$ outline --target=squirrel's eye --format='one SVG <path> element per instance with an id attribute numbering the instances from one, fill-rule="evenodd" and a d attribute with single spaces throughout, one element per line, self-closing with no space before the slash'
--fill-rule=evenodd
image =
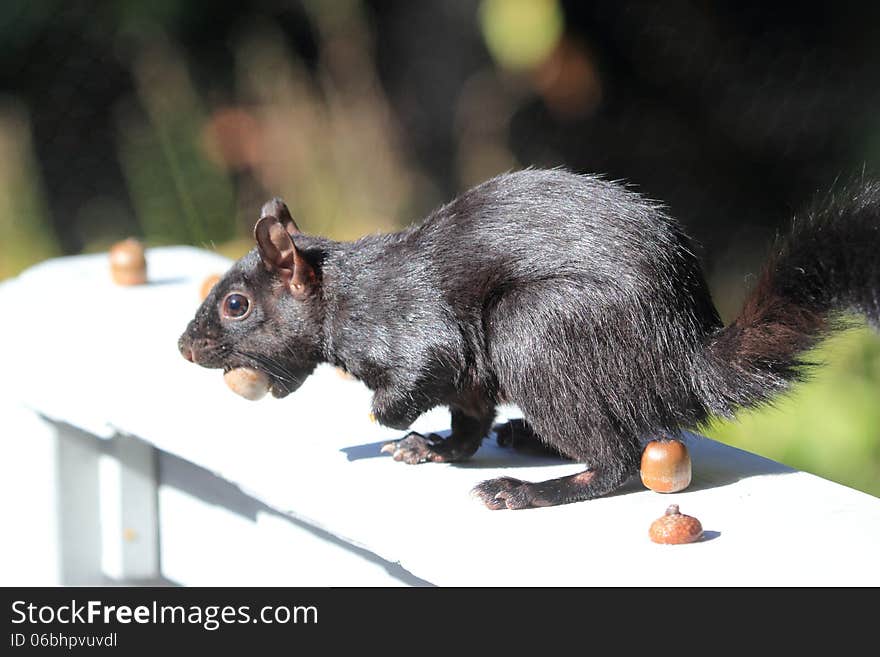
<path id="1" fill-rule="evenodd" d="M 238 293 L 231 293 L 224 298 L 222 305 L 222 313 L 224 317 L 231 319 L 241 319 L 248 315 L 250 308 L 250 302 L 248 298 L 242 294 Z"/>

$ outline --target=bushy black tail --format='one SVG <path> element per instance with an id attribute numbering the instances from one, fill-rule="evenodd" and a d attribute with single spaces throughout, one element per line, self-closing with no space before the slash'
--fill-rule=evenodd
<path id="1" fill-rule="evenodd" d="M 709 377 L 701 382 L 704 403 L 714 414 L 730 415 L 736 407 L 760 405 L 787 388 L 790 382 L 802 378 L 808 365 L 801 358 L 802 353 L 815 345 L 830 332 L 842 327 L 841 311 L 855 311 L 863 314 L 874 327 L 880 329 L 880 183 L 863 183 L 838 193 L 806 215 L 796 219 L 789 234 L 778 241 L 756 286 L 747 299 L 738 317 L 712 337 L 708 347 Z"/>

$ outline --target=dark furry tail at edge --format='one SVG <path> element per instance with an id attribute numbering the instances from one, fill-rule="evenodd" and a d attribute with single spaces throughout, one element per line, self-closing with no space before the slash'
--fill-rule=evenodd
<path id="1" fill-rule="evenodd" d="M 863 314 L 875 329 L 880 329 L 880 182 L 862 182 L 832 196 L 811 212 L 796 219 L 788 235 L 777 242 L 760 278 L 736 320 L 711 337 L 708 347 L 709 377 L 701 383 L 704 404 L 714 414 L 729 415 L 738 407 L 756 406 L 769 401 L 791 383 L 804 377 L 808 364 L 800 356 L 833 331 L 843 327 L 840 311 L 854 311 Z"/>

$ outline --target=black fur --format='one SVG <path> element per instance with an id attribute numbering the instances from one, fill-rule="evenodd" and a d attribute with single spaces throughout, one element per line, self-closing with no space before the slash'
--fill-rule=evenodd
<path id="1" fill-rule="evenodd" d="M 796 222 L 790 236 L 780 242 L 740 316 L 724 329 L 687 236 L 661 206 L 613 182 L 558 170 L 528 170 L 499 176 L 467 192 L 407 230 L 342 244 L 293 232 L 295 246 L 316 273 L 307 294 L 294 296 L 263 265 L 257 249 L 246 255 L 216 287 L 182 337 L 180 350 L 198 363 L 210 367 L 254 366 L 271 374 L 275 396 L 291 393 L 321 360 L 332 363 L 359 377 L 375 392 L 373 410 L 380 423 L 403 430 L 432 406 L 447 405 L 452 411 L 453 433 L 446 443 L 416 435 L 388 446 L 396 459 L 411 462 L 459 460 L 470 456 L 490 429 L 496 404 L 511 401 L 520 406 L 530 430 L 557 451 L 588 466 L 586 473 L 538 484 L 506 478 L 482 483 L 475 491 L 490 508 L 524 508 L 587 499 L 611 492 L 637 471 L 643 439 L 661 434 L 674 436 L 715 414 L 730 415 L 738 407 L 765 403 L 799 376 L 805 366 L 797 357 L 834 327 L 834 311 L 852 308 L 879 322 L 880 188 L 866 183 Z M 218 305 L 230 290 L 244 290 L 257 304 L 250 317 L 237 323 L 219 318 Z"/>

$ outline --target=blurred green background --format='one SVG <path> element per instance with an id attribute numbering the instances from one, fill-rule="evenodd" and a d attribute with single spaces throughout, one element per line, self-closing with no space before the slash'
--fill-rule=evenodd
<path id="1" fill-rule="evenodd" d="M 472 184 L 513 167 L 559 165 L 630 181 L 644 193 L 664 201 L 697 240 L 718 307 L 727 320 L 734 316 L 774 236 L 797 210 L 839 179 L 880 165 L 880 9 L 877 5 L 803 2 L 746 6 L 737 2 L 642 3 L 518 0 L 398 1 L 382 0 L 211 2 L 83 2 L 7 0 L 0 5 L 0 280 L 48 257 L 102 250 L 123 237 L 136 234 L 151 245 L 187 243 L 238 256 L 250 247 L 249 233 L 261 204 L 274 194 L 286 198 L 303 230 L 345 239 L 405 225 Z M 880 496 L 880 340 L 863 327 L 835 337 L 811 356 L 828 364 L 773 407 L 705 428 L 707 435 Z"/>

